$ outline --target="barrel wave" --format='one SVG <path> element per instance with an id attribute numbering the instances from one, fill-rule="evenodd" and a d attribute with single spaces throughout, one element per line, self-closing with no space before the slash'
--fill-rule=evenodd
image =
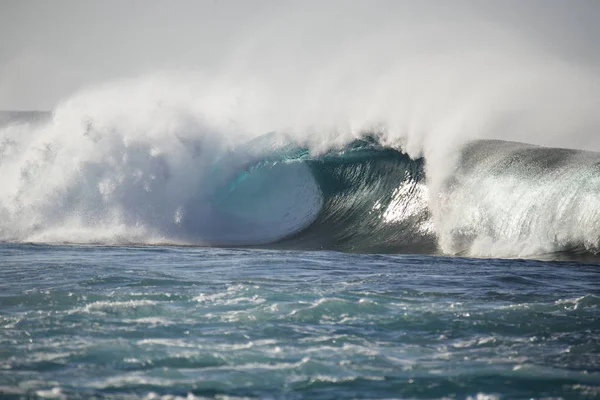
<path id="1" fill-rule="evenodd" d="M 252 218 L 257 215 L 263 215 L 262 208 L 269 208 L 270 216 L 277 215 L 278 211 L 285 209 L 287 214 L 270 221 L 270 225 L 289 228 L 279 232 L 279 236 L 270 241 L 279 247 L 309 249 L 327 249 L 356 252 L 430 252 L 435 250 L 435 240 L 428 203 L 423 159 L 414 160 L 398 150 L 381 146 L 373 136 L 366 136 L 340 149 L 331 151 L 319 156 L 311 156 L 308 149 L 291 146 L 286 146 L 271 153 L 268 158 L 257 161 L 229 180 L 224 187 L 216 192 L 221 212 L 228 215 L 238 215 L 242 213 Z M 267 135 L 254 142 L 272 141 L 272 135 Z M 287 220 L 299 220 L 305 223 L 288 225 Z M 245 237 L 246 245 L 257 237 Z M 299 178 L 300 171 L 311 176 Z M 289 181 L 298 183 L 288 189 Z"/>
<path id="2" fill-rule="evenodd" d="M 292 197 L 302 199 L 288 210 L 293 214 L 297 212 L 305 223 L 280 234 L 279 239 L 271 241 L 278 247 L 309 249 L 328 249 L 355 252 L 401 252 L 434 253 L 491 257 L 501 254 L 512 257 L 534 256 L 556 258 L 584 257 L 597 254 L 600 240 L 600 157 L 597 153 L 574 150 L 547 148 L 506 141 L 473 141 L 462 147 L 455 167 L 435 192 L 428 188 L 426 176 L 427 167 L 425 158 L 412 159 L 400 150 L 380 145 L 374 136 L 368 135 L 340 149 L 312 158 L 307 149 L 289 149 L 274 153 L 279 159 L 257 162 L 234 179 L 234 185 L 256 184 L 250 197 L 244 190 L 229 189 L 225 197 L 233 197 L 237 203 L 226 212 L 237 213 L 238 208 L 251 215 L 261 215 L 254 205 L 272 202 L 271 194 L 285 182 L 296 179 L 297 169 L 289 166 L 299 164 L 308 167 L 320 194 L 314 194 L 315 186 L 303 181 L 301 188 L 310 193 L 298 194 L 291 191 Z M 278 201 L 292 204 L 286 196 L 278 196 Z M 314 211 L 307 214 L 306 207 Z M 311 200 L 301 200 L 307 195 Z"/>
<path id="3" fill-rule="evenodd" d="M 543 147 L 520 143 L 494 140 L 474 140 L 455 147 L 444 173 L 431 180 L 430 160 L 425 157 L 410 157 L 400 144 L 394 144 L 380 131 L 364 132 L 353 140 L 321 146 L 276 132 L 243 139 L 229 145 L 203 125 L 144 125 L 142 119 L 131 127 L 114 118 L 107 122 L 97 118 L 69 118 L 71 109 L 67 112 L 14 117 L 3 126 L 0 169 L 5 184 L 0 193 L 0 240 L 15 242 L 123 244 L 179 244 L 201 246 L 253 246 L 293 249 L 320 249 L 364 253 L 423 253 L 482 257 L 595 258 L 600 251 L 600 153 Z"/>

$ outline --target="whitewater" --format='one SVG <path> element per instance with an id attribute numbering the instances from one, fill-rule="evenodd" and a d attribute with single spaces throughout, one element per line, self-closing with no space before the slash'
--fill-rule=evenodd
<path id="1" fill-rule="evenodd" d="M 483 257 L 560 257 L 563 253 L 593 255 L 599 252 L 598 177 L 600 78 L 594 65 L 551 51 L 503 25 L 481 23 L 470 13 L 441 22 L 420 8 L 414 21 L 404 14 L 382 17 L 372 8 L 356 5 L 367 19 L 378 16 L 378 22 L 327 36 L 329 7 L 317 18 L 297 8 L 271 10 L 277 17 L 234 46 L 214 69 L 164 69 L 88 84 L 59 100 L 49 112 L 3 114 L 0 123 L 0 240 L 8 242 L 114 244 L 173 244 L 203 246 L 284 246 L 288 248 L 327 249 L 359 252 L 406 252 Z M 310 16 L 314 27 L 296 36 L 277 37 L 282 25 L 303 22 Z M 340 19 L 342 26 L 354 19 Z"/>
<path id="2" fill-rule="evenodd" d="M 72 98 L 50 113 L 7 114 L 2 129 L 0 173 L 4 183 L 0 195 L 0 239 L 7 242 L 129 244 L 171 244 L 205 246 L 265 246 L 304 249 L 327 249 L 358 252 L 409 252 L 487 257 L 561 257 L 565 255 L 594 255 L 600 250 L 598 231 L 600 218 L 598 201 L 600 153 L 545 147 L 508 141 L 473 139 L 459 141 L 442 150 L 444 163 L 432 155 L 433 161 L 423 152 L 412 153 L 404 136 L 395 141 L 384 126 L 343 133 L 327 130 L 302 136 L 291 131 L 250 134 L 235 125 L 222 127 L 207 110 L 194 114 L 179 103 L 169 104 L 147 95 L 149 82 L 124 84 L 129 93 L 140 91 L 134 110 L 116 102 L 98 102 L 98 98 L 117 96 L 123 85 L 115 85 Z"/>
<path id="3" fill-rule="evenodd" d="M 36 3 L 36 14 L 25 0 L 2 8 L 0 62 L 0 110 L 0 399 L 451 399 L 472 400 L 547 399 L 594 399 L 600 397 L 600 66 L 595 3 L 521 2 L 499 4 L 452 2 L 308 2 L 199 2 L 145 3 L 144 10 L 132 3 Z"/>

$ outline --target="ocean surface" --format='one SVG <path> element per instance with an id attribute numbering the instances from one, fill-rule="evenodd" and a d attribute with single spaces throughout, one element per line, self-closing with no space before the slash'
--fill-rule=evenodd
<path id="1" fill-rule="evenodd" d="M 388 128 L 342 133 L 336 130 L 262 131 L 238 115 L 218 112 L 211 96 L 197 109 L 186 99 L 170 99 L 174 87 L 143 79 L 138 83 L 120 83 L 75 95 L 49 112 L 0 112 L 0 398 L 113 399 L 347 399 L 600 399 L 600 153 L 497 140 L 467 140 L 439 146 L 438 151 L 405 151 L 405 141 Z"/>
<path id="2" fill-rule="evenodd" d="M 304 251 L 209 247 L 1 244 L 0 249 L 0 397 L 10 399 L 30 398 L 165 399 L 185 398 L 360 399 L 530 399 L 589 399 L 600 398 L 600 266 L 594 264 L 514 259 L 485 259 L 423 255 L 350 254 L 331 251 Z"/>
<path id="3" fill-rule="evenodd" d="M 0 122 L 0 399 L 194 400 L 290 399 L 600 400 L 600 1 L 390 1 L 161 1 L 110 2 L 6 0 L 0 6 L 0 104 Z"/>

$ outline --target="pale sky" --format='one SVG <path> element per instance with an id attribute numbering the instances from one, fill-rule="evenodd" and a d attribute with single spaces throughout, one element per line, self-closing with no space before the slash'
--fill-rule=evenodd
<path id="1" fill-rule="evenodd" d="M 249 48 L 260 48 L 273 59 L 277 54 L 307 63 L 316 63 L 326 60 L 332 47 L 343 46 L 365 37 L 382 25 L 392 30 L 388 38 L 410 35 L 413 27 L 439 25 L 450 21 L 463 28 L 460 38 L 467 47 L 471 37 L 485 43 L 481 26 L 493 25 L 531 46 L 577 64 L 597 74 L 600 69 L 600 0 L 542 0 L 485 2 L 479 1 L 364 1 L 190 0 L 168 1 L 0 0 L 0 109 L 50 109 L 60 100 L 84 85 L 156 71 L 185 69 L 214 73 L 235 63 L 242 65 Z M 415 36 L 415 54 L 419 54 L 420 38 Z M 442 31 L 435 33 L 444 37 L 455 33 Z M 421 44 L 428 47 L 432 42 L 430 37 Z"/>

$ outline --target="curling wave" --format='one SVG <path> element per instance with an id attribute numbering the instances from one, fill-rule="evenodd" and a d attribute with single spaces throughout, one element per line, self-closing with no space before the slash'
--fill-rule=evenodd
<path id="1" fill-rule="evenodd" d="M 367 253 L 410 252 L 493 257 L 591 256 L 600 252 L 600 153 L 540 147 L 521 143 L 487 140 L 472 141 L 457 150 L 457 159 L 440 184 L 432 186 L 427 178 L 427 159 L 410 157 L 402 149 L 383 144 L 376 132 L 319 154 L 284 135 L 269 133 L 229 148 L 177 127 L 178 134 L 166 136 L 147 131 L 129 137 L 94 120 L 76 121 L 81 136 L 63 135 L 71 122 L 56 114 L 36 117 L 35 123 L 19 123 L 3 128 L 0 170 L 5 183 L 0 195 L 0 239 L 10 241 L 122 244 L 127 243 L 157 243 L 223 246 L 259 246 L 301 249 L 326 249 Z"/>
<path id="2" fill-rule="evenodd" d="M 269 225 L 278 228 L 277 246 L 290 248 L 325 249 L 360 252 L 431 252 L 435 250 L 435 238 L 428 203 L 423 159 L 414 160 L 399 150 L 381 146 L 373 136 L 366 136 L 340 149 L 331 151 L 319 156 L 311 156 L 308 149 L 288 146 L 271 151 L 269 156 L 248 166 L 228 181 L 227 185 L 216 192 L 220 211 L 228 215 L 244 215 L 248 218 L 264 215 L 262 209 L 268 209 L 267 214 L 279 216 L 269 221 Z M 266 143 L 274 141 L 273 135 L 266 135 L 253 142 L 251 147 L 273 148 Z M 298 219 L 304 223 L 288 224 L 288 219 Z M 246 237 L 246 242 L 254 240 L 256 236 Z M 288 188 L 290 181 L 295 183 Z"/>
<path id="3" fill-rule="evenodd" d="M 413 252 L 481 256 L 518 256 L 571 254 L 595 254 L 600 248 L 600 155 L 592 152 L 539 147 L 520 143 L 500 141 L 474 141 L 461 148 L 458 162 L 432 198 L 426 184 L 424 159 L 412 159 L 401 151 L 380 145 L 373 136 L 368 136 L 337 151 L 331 151 L 318 157 L 311 157 L 306 149 L 281 152 L 276 160 L 261 160 L 231 181 L 226 197 L 236 198 L 235 211 L 228 207 L 228 212 L 244 212 L 255 215 L 254 203 L 272 203 L 271 192 L 296 175 L 295 168 L 288 175 L 283 172 L 296 164 L 307 166 L 318 185 L 319 193 L 309 195 L 312 200 L 306 201 L 292 191 L 287 192 L 296 200 L 292 211 L 301 215 L 305 223 L 280 234 L 277 245 L 292 248 L 325 249 L 360 252 Z M 245 185 L 253 186 L 254 197 L 237 188 Z M 316 187 L 304 183 L 299 187 L 313 194 Z M 275 196 L 276 200 L 289 205 L 287 197 Z"/>

